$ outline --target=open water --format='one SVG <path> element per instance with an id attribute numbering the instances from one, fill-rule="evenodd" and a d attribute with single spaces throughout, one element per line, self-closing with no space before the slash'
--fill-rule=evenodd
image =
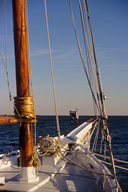
<path id="1" fill-rule="evenodd" d="M 128 116 L 110 116 L 108 120 L 108 125 L 110 132 L 110 133 L 112 140 L 112 149 L 114 156 L 114 158 L 121 159 L 127 161 L 128 161 Z M 19 149 L 19 134 L 18 125 L 0 125 L 0 154 L 5 153 L 6 153 L 11 150 L 14 150 Z M 44 136 L 48 135 L 52 136 L 56 136 L 57 135 L 56 126 L 56 120 L 55 116 L 38 116 L 37 119 L 37 139 L 39 135 Z M 70 124 L 70 118 L 67 116 L 60 116 L 59 119 L 60 123 L 61 135 L 63 134 L 65 135 L 78 126 L 74 123 L 75 124 Z M 123 191 L 128 191 L 128 171 L 120 170 L 121 169 L 116 169 L 118 179 Z M 79 124 L 83 123 L 83 122 L 92 117 L 86 116 L 80 116 L 80 120 Z M 97 152 L 99 152 L 100 148 L 100 142 L 101 134 L 99 131 L 99 137 L 97 147 Z M 128 168 L 128 164 L 126 165 L 125 165 L 121 163 L 116 163 L 117 165 L 122 166 Z"/>

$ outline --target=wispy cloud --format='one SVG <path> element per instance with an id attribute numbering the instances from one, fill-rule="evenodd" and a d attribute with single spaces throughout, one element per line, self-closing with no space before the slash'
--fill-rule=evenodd
<path id="1" fill-rule="evenodd" d="M 75 48 L 73 51 L 73 49 L 65 48 L 61 48 L 59 49 L 51 49 L 52 55 L 56 57 L 56 59 L 63 59 L 68 58 L 76 52 Z M 49 54 L 49 50 L 47 49 L 34 49 L 36 50 L 32 50 L 30 54 L 30 55 L 36 57 L 34 56 L 45 55 Z"/>
<path id="2" fill-rule="evenodd" d="M 75 63 L 77 59 L 78 53 L 77 49 L 75 49 L 67 47 L 61 47 L 57 49 L 51 49 L 52 57 L 53 61 L 55 61 L 55 63 L 65 63 L 69 62 L 68 63 L 72 61 L 73 62 Z M 36 50 L 32 50 L 30 53 L 30 57 L 34 57 L 46 55 L 49 55 L 49 50 L 47 49 L 34 49 Z"/>
<path id="3" fill-rule="evenodd" d="M 56 52 L 56 56 L 55 54 L 56 59 L 68 59 L 72 57 L 74 54 L 75 56 L 76 50 L 74 49 L 63 49 L 58 52 Z"/>
<path id="4" fill-rule="evenodd" d="M 30 56 L 34 57 L 43 55 L 47 55 L 49 53 L 48 49 L 38 49 L 30 51 Z"/>
<path id="5" fill-rule="evenodd" d="M 127 65 L 128 57 L 128 48 L 126 45 L 125 47 L 121 47 L 105 48 L 100 48 L 96 49 L 97 57 L 101 62 L 103 64 L 107 63 L 108 66 L 108 64 L 113 65 Z"/>
<path id="6" fill-rule="evenodd" d="M 124 52 L 122 53 L 127 52 L 128 54 L 128 46 L 124 47 L 120 47 L 106 48 L 107 49 L 103 48 L 97 48 L 96 50 L 97 54 L 102 56 L 102 55 L 106 54 L 115 53 L 120 53 Z"/>
<path id="7" fill-rule="evenodd" d="M 67 48 L 65 49 L 60 49 L 62 50 L 54 55 L 54 56 L 56 64 L 64 64 L 64 66 L 68 66 L 66 65 L 70 66 L 72 65 L 73 66 L 79 66 L 80 62 L 81 62 L 78 50 L 76 49 L 71 48 Z"/>

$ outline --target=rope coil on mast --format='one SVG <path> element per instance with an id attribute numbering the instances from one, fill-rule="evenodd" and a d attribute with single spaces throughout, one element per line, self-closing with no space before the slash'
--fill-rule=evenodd
<path id="1" fill-rule="evenodd" d="M 21 118 L 32 119 L 30 118 L 35 118 L 34 107 L 33 97 L 14 97 L 14 106 L 15 104 L 14 112 L 16 116 L 20 116 Z"/>

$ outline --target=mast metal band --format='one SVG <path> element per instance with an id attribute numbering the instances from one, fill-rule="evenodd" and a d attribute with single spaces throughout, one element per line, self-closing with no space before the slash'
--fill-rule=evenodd
<path id="1" fill-rule="evenodd" d="M 20 116 L 22 118 L 26 119 L 30 119 L 35 118 L 34 107 L 33 97 L 14 97 L 14 107 L 15 105 L 14 110 L 14 112 L 16 116 Z"/>

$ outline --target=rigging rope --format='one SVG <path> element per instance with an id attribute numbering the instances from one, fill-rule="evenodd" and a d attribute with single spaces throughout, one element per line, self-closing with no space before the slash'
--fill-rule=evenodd
<path id="1" fill-rule="evenodd" d="M 62 150 L 61 152 L 64 153 L 64 152 L 67 152 L 67 153 L 76 153 L 76 154 L 91 154 L 96 156 L 99 156 L 103 158 L 105 158 L 110 160 L 110 157 L 109 156 L 105 156 L 94 152 L 89 152 L 89 151 L 79 152 L 79 151 L 70 151 L 69 149 L 63 148 L 64 149 L 64 151 Z M 128 164 L 128 162 L 126 161 L 114 158 L 114 161 L 120 162 L 120 163 Z M 124 167 L 121 168 L 125 169 Z M 100 160 L 100 159 L 99 160 Z M 111 165 L 111 164 L 110 164 Z M 127 168 L 126 169 L 127 169 Z"/>
<path id="2" fill-rule="evenodd" d="M 85 0 L 87 13 L 88 17 L 89 26 L 91 38 L 93 52 L 94 58 L 94 62 L 96 69 L 97 78 L 99 90 L 101 103 L 102 109 L 102 113 L 103 113 L 102 115 L 105 119 L 107 117 L 104 105 L 103 92 L 102 91 L 101 82 L 100 78 L 99 73 L 97 62 L 95 50 L 94 45 L 93 37 L 92 32 L 90 19 L 88 6 L 87 1 L 88 0 Z"/>
<path id="3" fill-rule="evenodd" d="M 92 65 L 93 63 L 92 67 L 93 65 L 93 71 L 94 71 L 94 67 L 95 69 L 94 64 L 94 59 L 93 54 L 91 41 L 89 29 L 88 23 L 87 14 L 85 3 L 85 1 L 83 0 L 84 8 L 85 18 L 87 29 L 88 38 L 90 47 L 91 55 Z M 96 75 L 94 72 L 94 74 L 96 79 Z M 99 99 L 98 98 L 98 100 L 99 100 Z"/>
<path id="4" fill-rule="evenodd" d="M 10 86 L 9 80 L 9 76 L 7 66 L 4 61 L 1 51 L 0 52 L 0 53 L 3 63 L 5 67 L 7 78 L 7 82 L 8 86 L 9 94 L 10 101 L 12 101 L 12 96 Z"/>
<path id="5" fill-rule="evenodd" d="M 120 192 L 122 192 L 122 190 L 119 184 L 116 174 L 116 170 L 115 166 L 114 159 L 112 151 L 111 142 L 111 138 L 109 132 L 109 130 L 107 126 L 107 120 L 106 119 L 102 119 L 103 129 L 105 144 L 105 151 L 106 153 L 107 146 L 108 146 L 110 158 L 111 163 L 112 167 L 113 173 L 115 180 L 116 183 Z"/>
<path id="6" fill-rule="evenodd" d="M 99 121 L 96 126 L 97 126 L 97 130 L 95 136 L 95 137 L 91 151 L 91 152 L 96 151 L 97 144 L 99 131 L 99 125 L 100 127 Z"/>
<path id="7" fill-rule="evenodd" d="M 105 141 L 108 145 L 109 151 L 113 173 L 116 183 L 119 189 L 119 191 L 122 191 L 118 182 L 116 175 L 116 171 L 114 163 L 114 160 L 111 148 L 111 138 L 109 134 L 109 132 L 107 126 L 107 117 L 104 104 L 104 98 L 101 83 L 98 67 L 96 57 L 94 46 L 93 38 L 92 33 L 90 20 L 89 13 L 88 9 L 87 0 L 86 1 L 86 6 L 88 18 L 89 26 L 90 30 L 91 40 L 93 52 L 94 58 L 97 77 L 98 84 L 100 96 L 100 100 L 102 108 L 102 112 L 100 109 L 100 104 L 98 105 L 94 94 L 90 80 L 87 72 L 83 57 L 79 41 L 76 29 L 73 13 L 71 4 L 71 0 L 69 0 L 70 7 L 73 23 L 76 37 L 79 50 L 81 58 L 84 68 L 85 72 L 88 82 L 90 89 L 92 93 L 93 98 L 98 109 L 101 114 L 103 127 L 103 130 L 105 137 L 104 136 Z M 90 55 L 88 45 L 86 33 L 85 28 L 83 17 L 81 6 L 80 0 L 79 1 L 79 5 L 81 17 L 82 25 L 85 36 L 87 46 L 88 50 L 89 57 L 90 59 Z M 99 99 L 97 90 L 96 89 L 98 101 L 99 104 Z M 90 62 L 91 64 L 91 59 Z M 105 149 L 106 151 L 106 146 Z"/>
<path id="8" fill-rule="evenodd" d="M 99 95 L 100 95 L 98 90 L 97 83 L 96 74 L 94 61 L 93 52 L 92 46 L 90 33 L 89 26 L 88 27 L 89 23 L 87 17 L 87 9 L 85 4 L 85 0 L 83 0 L 84 8 L 85 17 L 87 29 L 88 38 L 90 49 L 91 55 L 92 65 L 91 65 L 93 76 L 94 74 L 94 81 L 97 97 L 100 108 L 101 111 L 100 100 Z"/>
<path id="9" fill-rule="evenodd" d="M 90 169 L 80 165 L 66 156 L 65 156 L 61 153 L 63 157 L 63 159 L 67 159 L 68 161 L 72 163 L 72 165 L 74 165 L 78 166 L 78 167 L 83 169 L 83 170 L 87 171 L 101 175 L 104 175 L 104 174 L 105 173 L 103 173 L 96 171 Z M 109 174 L 105 174 L 105 175 L 111 177 L 113 177 L 113 175 Z"/>
<path id="10" fill-rule="evenodd" d="M 30 53 L 30 48 L 28 45 L 28 57 L 29 63 L 28 61 L 29 65 L 29 70 L 30 74 L 29 72 L 30 76 L 30 83 L 31 87 L 32 97 L 34 98 L 33 86 L 32 79 L 32 73 L 31 66 Z M 29 26 L 28 21 L 28 9 L 26 9 L 27 25 L 28 26 Z M 27 35 L 28 33 L 28 41 L 29 39 L 29 27 L 27 28 L 28 32 Z M 27 0 L 26 3 L 27 4 Z M 27 7 L 27 5 L 25 6 Z"/>
<path id="11" fill-rule="evenodd" d="M 89 45 L 91 47 L 89 47 L 91 54 L 92 67 L 92 71 L 94 74 L 94 80 L 95 82 L 93 83 L 96 83 L 96 87 L 95 85 L 96 88 L 96 92 L 98 101 L 100 108 L 100 112 L 101 110 L 101 108 L 99 100 L 99 96 L 97 88 L 96 78 L 95 70 L 94 61 L 92 47 L 91 40 L 90 36 L 88 23 L 87 14 L 85 3 L 85 1 L 83 0 L 84 7 L 84 11 L 86 24 L 88 37 Z M 98 115 L 97 114 L 97 110 L 96 106 L 94 102 L 94 101 L 93 99 L 93 103 L 94 113 L 97 117 Z"/>
<path id="12" fill-rule="evenodd" d="M 10 88 L 9 77 L 8 71 L 7 68 L 7 40 L 6 27 L 6 9 L 5 0 L 4 1 L 4 18 L 5 32 L 5 49 L 6 61 L 5 63 L 1 52 L 0 50 L 0 54 L 4 65 L 5 67 L 7 77 L 7 81 L 9 93 L 9 98 L 11 102 L 12 100 L 12 96 Z"/>
<path id="13" fill-rule="evenodd" d="M 7 67 L 7 41 L 6 28 L 6 9 L 5 0 L 4 1 L 4 16 L 5 30 L 5 46 L 6 60 L 6 69 Z"/>
<path id="14" fill-rule="evenodd" d="M 46 21 L 47 31 L 48 42 L 49 52 L 50 61 L 51 69 L 52 81 L 53 89 L 54 99 L 54 103 L 56 115 L 57 130 L 59 140 L 60 142 L 60 128 L 59 123 L 58 112 L 57 107 L 56 96 L 55 89 L 54 78 L 53 71 L 52 60 L 51 53 L 50 42 L 49 33 L 48 22 L 47 13 L 46 0 L 44 0 L 45 10 Z"/>
<path id="15" fill-rule="evenodd" d="M 89 78 L 86 68 L 82 53 L 79 41 L 76 29 L 74 18 L 71 4 L 71 0 L 69 0 L 70 7 L 72 18 L 73 23 L 74 27 L 75 34 L 77 42 L 78 47 L 80 54 L 82 62 L 84 69 L 87 79 L 89 85 L 92 95 L 93 98 L 98 110 L 99 110 L 100 113 L 100 110 L 96 100 L 95 95 L 92 88 L 91 83 L 89 79 Z"/>
<path id="16" fill-rule="evenodd" d="M 115 165 L 115 167 L 120 169 L 128 171 L 128 168 L 123 167 L 121 166 Z M 111 165 L 111 163 L 101 160 L 100 161 L 106 164 Z"/>
<path id="17" fill-rule="evenodd" d="M 88 50 L 88 44 L 86 42 L 87 38 L 86 39 L 87 36 L 85 31 L 85 27 L 84 29 L 85 25 L 83 28 L 82 16 L 81 19 L 83 31 L 84 44 L 85 48 L 86 57 L 88 69 L 89 78 L 92 85 L 93 93 L 94 91 L 94 85 L 92 80 L 94 80 L 92 78 L 93 74 L 91 74 L 90 63 L 90 57 L 88 56 L 91 56 L 87 53 L 89 53 Z M 92 96 L 92 100 L 94 111 L 95 116 L 97 116 L 97 109 L 93 98 Z M 79 6 L 79 9 L 81 9 L 81 3 Z M 85 45 L 87 44 L 87 46 Z M 81 11 L 80 12 L 81 14 Z"/>
<path id="18" fill-rule="evenodd" d="M 86 44 L 85 47 L 87 44 L 87 49 L 86 53 L 87 59 L 87 63 L 90 67 L 91 65 L 92 74 L 93 78 L 96 91 L 97 99 L 98 97 L 98 102 L 100 113 L 101 115 L 101 111 L 98 95 L 98 90 L 96 80 L 95 74 L 93 68 L 92 59 L 90 53 L 88 40 L 86 31 L 85 26 L 83 15 L 81 4 L 80 0 L 79 1 L 79 6 L 81 19 L 83 31 L 84 41 L 84 45 L 86 40 Z M 89 64 L 90 61 L 90 66 Z M 87 55 L 88 53 L 88 57 Z M 89 58 L 89 62 L 88 60 Z M 90 46 L 91 48 L 91 45 Z"/>

